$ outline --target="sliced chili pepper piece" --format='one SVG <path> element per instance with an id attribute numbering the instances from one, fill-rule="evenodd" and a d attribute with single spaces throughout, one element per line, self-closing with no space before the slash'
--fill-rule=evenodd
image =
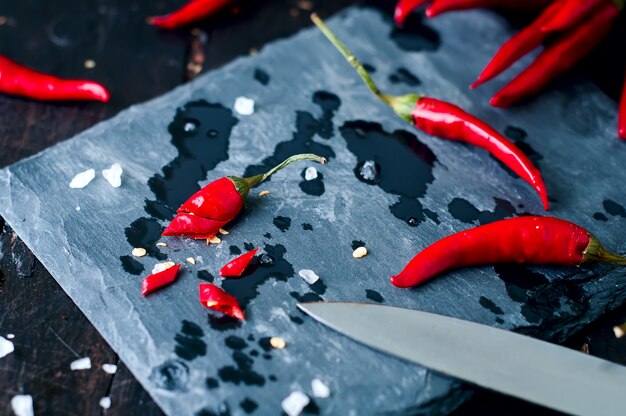
<path id="1" fill-rule="evenodd" d="M 432 4 L 426 9 L 426 16 L 432 18 L 447 12 L 479 8 L 483 8 L 500 7 L 510 9 L 539 10 L 553 1 L 551 0 L 526 0 L 522 1 L 518 0 L 434 0 Z"/>
<path id="2" fill-rule="evenodd" d="M 225 277 L 240 277 L 248 266 L 258 251 L 260 249 L 256 248 L 234 259 L 221 268 L 220 272 L 220 276 Z"/>
<path id="3" fill-rule="evenodd" d="M 195 21 L 206 18 L 215 13 L 222 8 L 234 0 L 191 0 L 180 8 L 166 15 L 147 18 L 149 23 L 162 29 L 176 29 L 187 25 Z"/>
<path id="4" fill-rule="evenodd" d="M 209 283 L 201 283 L 199 286 L 199 295 L 200 303 L 207 308 L 211 309 L 240 320 L 245 320 L 244 314 L 236 298 L 230 295 L 220 288 L 213 284 Z"/>
<path id="5" fill-rule="evenodd" d="M 19 64 L 5 57 L 0 56 L 0 92 L 13 95 L 26 97 L 37 100 L 48 101 L 63 101 L 67 100 L 78 101 L 86 101 L 90 100 L 108 102 L 110 97 L 108 90 L 102 85 L 92 81 L 63 79 L 34 70 Z"/>
<path id="6" fill-rule="evenodd" d="M 228 222 L 226 221 L 219 221 L 211 219 L 207 219 L 196 215 L 185 213 L 178 213 L 168 226 L 162 233 L 163 236 L 184 236 L 196 239 L 206 239 L 215 236 L 222 227 Z"/>
<path id="7" fill-rule="evenodd" d="M 604 2 L 614 0 L 566 0 L 555 14 L 540 28 L 545 32 L 562 31 L 570 28 L 578 24 L 593 12 Z"/>
<path id="8" fill-rule="evenodd" d="M 609 32 L 612 25 L 619 13 L 619 9 L 611 2 L 605 2 L 593 15 L 576 27 L 562 34 L 551 44 L 546 47 L 533 63 L 494 96 L 490 102 L 495 107 L 507 107 L 523 99 L 535 94 L 556 77 L 570 68 L 595 48 Z"/>
<path id="9" fill-rule="evenodd" d="M 324 34 L 354 68 L 374 95 L 391 107 L 401 118 L 428 133 L 441 138 L 468 143 L 483 148 L 519 175 L 537 191 L 542 201 L 544 209 L 548 210 L 548 199 L 543 180 L 539 171 L 517 146 L 500 134 L 487 124 L 466 112 L 456 105 L 417 94 L 410 94 L 394 97 L 382 93 L 359 61 L 347 48 L 330 30 L 317 15 L 313 14 L 311 18 Z"/>
<path id="10" fill-rule="evenodd" d="M 432 0 L 399 0 L 395 7 L 394 14 L 394 18 L 395 22 L 398 26 L 402 26 L 410 13 L 417 8 L 422 5 L 427 3 Z"/>
<path id="11" fill-rule="evenodd" d="M 619 137 L 626 140 L 626 76 L 625 76 L 619 111 L 618 131 Z"/>
<path id="12" fill-rule="evenodd" d="M 176 277 L 181 266 L 181 264 L 177 264 L 162 271 L 148 276 L 143 280 L 142 285 L 142 296 L 145 296 L 159 288 L 170 284 L 175 281 Z"/>
<path id="13" fill-rule="evenodd" d="M 391 277 L 391 283 L 398 287 L 404 288 L 418 285 L 446 271 L 463 267 L 504 263 L 549 264 L 569 266 L 578 266 L 584 263 L 601 262 L 626 265 L 626 258 L 608 252 L 601 244 L 598 239 L 585 229 L 571 222 L 551 217 L 528 216 L 503 220 L 463 231 L 444 238 L 429 246 L 416 255 L 398 275 Z"/>
<path id="14" fill-rule="evenodd" d="M 541 30 L 542 26 L 557 12 L 563 3 L 562 1 L 557 1 L 545 9 L 543 13 L 529 25 L 513 36 L 505 43 L 502 46 L 483 70 L 476 81 L 469 87 L 473 89 L 494 78 L 507 69 L 517 61 L 541 45 L 543 41 L 547 38 L 548 34 Z"/>

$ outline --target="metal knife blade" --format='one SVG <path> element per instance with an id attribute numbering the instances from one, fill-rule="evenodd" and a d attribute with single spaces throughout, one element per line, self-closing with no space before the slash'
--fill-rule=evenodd
<path id="1" fill-rule="evenodd" d="M 452 377 L 570 414 L 585 416 L 590 415 L 597 416 L 626 414 L 626 367 L 553 344 L 515 333 L 459 319 L 413 310 L 375 304 L 340 302 L 298 303 L 300 309 L 320 322 L 345 335 L 373 348 L 421 365 Z"/>

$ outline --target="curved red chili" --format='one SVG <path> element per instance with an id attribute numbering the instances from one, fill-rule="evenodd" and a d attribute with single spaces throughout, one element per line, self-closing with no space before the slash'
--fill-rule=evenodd
<path id="1" fill-rule="evenodd" d="M 402 26 L 410 13 L 415 9 L 422 5 L 427 3 L 432 0 L 399 0 L 395 7 L 394 14 L 394 18 L 395 22 L 398 26 Z"/>
<path id="2" fill-rule="evenodd" d="M 200 303 L 206 308 L 217 311 L 237 319 L 245 320 L 244 314 L 236 298 L 230 295 L 215 285 L 210 283 L 201 283 L 199 286 L 199 295 Z"/>
<path id="3" fill-rule="evenodd" d="M 620 103 L 619 112 L 618 131 L 619 137 L 626 140 L 626 77 L 625 75 L 623 90 Z"/>
<path id="4" fill-rule="evenodd" d="M 148 276 L 143 280 L 142 285 L 142 296 L 145 296 L 159 288 L 170 284 L 175 281 L 176 277 L 181 266 L 181 264 L 177 264 L 162 271 Z"/>
<path id="5" fill-rule="evenodd" d="M 529 25 L 514 35 L 505 43 L 502 46 L 483 70 L 476 81 L 469 87 L 473 89 L 486 82 L 492 79 L 507 69 L 522 57 L 529 53 L 541 45 L 543 41 L 547 38 L 548 34 L 542 30 L 543 25 L 558 11 L 562 4 L 562 1 L 557 1 L 545 9 L 543 13 Z"/>
<path id="6" fill-rule="evenodd" d="M 546 32 L 561 31 L 568 29 L 578 24 L 593 12 L 604 2 L 614 0 L 565 0 L 560 7 L 557 13 L 556 13 L 546 22 L 544 24 L 541 29 Z"/>
<path id="7" fill-rule="evenodd" d="M 221 228 L 236 217 L 242 209 L 251 188 L 255 187 L 276 172 L 296 161 L 303 160 L 312 160 L 322 164 L 327 163 L 325 158 L 312 154 L 299 154 L 290 157 L 265 173 L 247 178 L 242 178 L 231 176 L 220 178 L 208 184 L 193 195 L 177 210 L 177 214 L 164 231 L 162 235 L 167 236 L 185 236 L 197 239 L 205 239 L 213 237 Z"/>
<path id="8" fill-rule="evenodd" d="M 551 0 L 472 0 L 434 0 L 431 6 L 426 9 L 426 16 L 432 18 L 447 12 L 471 9 L 476 8 L 482 8 L 501 7 L 509 9 L 518 9 L 522 8 L 528 10 L 537 10 L 542 8 L 553 1 Z"/>
<path id="9" fill-rule="evenodd" d="M 162 16 L 150 17 L 148 20 L 149 23 L 162 29 L 176 29 L 187 25 L 195 21 L 208 17 L 234 0 L 192 0 L 180 8 L 166 15 Z"/>
<path id="10" fill-rule="evenodd" d="M 464 142 L 485 149 L 528 182 L 538 193 L 546 210 L 548 209 L 548 201 L 546 189 L 539 171 L 519 148 L 484 122 L 469 114 L 457 106 L 449 103 L 415 94 L 394 97 L 382 93 L 359 61 L 317 16 L 313 13 L 312 20 L 355 69 L 366 84 L 377 97 L 393 108 L 397 115 L 431 135 L 447 139 Z"/>
<path id="11" fill-rule="evenodd" d="M 460 232 L 444 238 L 429 246 L 416 255 L 398 275 L 391 277 L 391 283 L 398 287 L 404 288 L 418 285 L 446 271 L 462 267 L 504 263 L 550 264 L 569 266 L 577 266 L 589 262 L 603 262 L 626 265 L 626 258 L 607 252 L 597 238 L 580 226 L 567 221 L 551 217 L 526 216 L 499 221 Z"/>
<path id="12" fill-rule="evenodd" d="M 221 268 L 220 272 L 220 276 L 225 277 L 240 277 L 248 266 L 258 251 L 260 249 L 256 248 L 234 259 Z"/>
<path id="13" fill-rule="evenodd" d="M 5 57 L 0 56 L 0 92 L 45 101 L 90 100 L 105 102 L 109 101 L 110 95 L 106 88 L 100 84 L 92 81 L 82 80 L 73 80 L 63 79 L 50 75 L 39 72 L 19 64 Z"/>
<path id="14" fill-rule="evenodd" d="M 544 49 L 534 62 L 493 97 L 490 102 L 494 107 L 507 107 L 523 99 L 535 94 L 556 77 L 570 68 L 595 48 L 608 33 L 620 11 L 613 2 L 604 2 L 593 15 L 576 27 L 560 35 L 555 41 Z"/>

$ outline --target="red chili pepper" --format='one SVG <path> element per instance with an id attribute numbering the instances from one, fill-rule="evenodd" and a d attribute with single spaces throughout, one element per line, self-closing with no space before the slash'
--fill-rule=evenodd
<path id="1" fill-rule="evenodd" d="M 199 295 L 200 303 L 209 309 L 215 310 L 224 314 L 241 320 L 245 320 L 244 314 L 236 298 L 228 294 L 220 288 L 213 284 L 209 283 L 201 283 L 199 286 Z"/>
<path id="2" fill-rule="evenodd" d="M 522 57 L 539 47 L 546 38 L 549 35 L 540 28 L 557 12 L 563 3 L 562 1 L 556 1 L 546 9 L 535 21 L 513 36 L 502 46 L 487 65 L 474 83 L 469 87 L 473 89 L 486 82 L 492 79 L 507 69 Z"/>
<path id="3" fill-rule="evenodd" d="M 546 32 L 561 31 L 568 29 L 575 26 L 587 17 L 599 7 L 603 2 L 612 1 L 614 0 L 566 0 L 561 6 L 556 14 L 555 14 L 546 22 L 544 24 L 541 29 Z"/>
<path id="4" fill-rule="evenodd" d="M 535 94 L 556 77 L 570 68 L 597 46 L 610 30 L 613 23 L 620 11 L 613 2 L 605 2 L 596 12 L 580 25 L 561 35 L 553 43 L 546 47 L 530 66 L 515 78 L 492 98 L 490 102 L 494 107 L 507 107 L 520 100 Z"/>
<path id="5" fill-rule="evenodd" d="M 418 7 L 432 0 L 400 0 L 396 3 L 394 14 L 394 18 L 396 25 L 401 26 L 403 25 L 406 19 L 411 12 Z"/>
<path id="6" fill-rule="evenodd" d="M 39 72 L 19 64 L 5 57 L 0 56 L 0 92 L 45 101 L 90 100 L 105 102 L 109 100 L 110 95 L 104 86 L 91 81 L 62 79 L 57 77 Z"/>
<path id="7" fill-rule="evenodd" d="M 464 10 L 478 8 L 482 8 L 501 7 L 509 9 L 518 9 L 522 8 L 528 10 L 539 10 L 553 1 L 551 0 L 467 0 L 434 0 L 431 6 L 426 9 L 426 16 L 432 18 L 444 13 L 452 11 Z"/>
<path id="8" fill-rule="evenodd" d="M 384 94 L 379 90 L 370 76 L 355 56 L 336 37 L 317 15 L 313 14 L 312 20 L 355 69 L 372 92 L 381 100 L 393 108 L 397 115 L 426 132 L 438 137 L 468 143 L 485 149 L 532 185 L 539 194 L 542 200 L 544 209 L 548 210 L 548 200 L 544 184 L 539 171 L 518 147 L 485 123 L 455 105 L 416 94 L 411 94 L 395 97 Z"/>
<path id="9" fill-rule="evenodd" d="M 248 266 L 258 251 L 260 249 L 256 248 L 236 258 L 225 265 L 220 271 L 220 276 L 225 277 L 240 277 Z"/>
<path id="10" fill-rule="evenodd" d="M 150 17 L 148 20 L 149 23 L 162 29 L 176 29 L 187 25 L 195 21 L 208 17 L 234 0 L 192 0 L 180 8 L 166 15 L 162 16 Z"/>
<path id="11" fill-rule="evenodd" d="M 626 140 L 626 76 L 625 76 L 623 89 L 620 106 L 619 111 L 619 118 L 618 131 L 619 137 Z"/>
<path id="12" fill-rule="evenodd" d="M 182 264 L 179 264 L 168 268 L 160 272 L 148 276 L 143 280 L 142 285 L 142 296 L 145 296 L 159 288 L 171 284 L 176 278 L 178 272 Z"/>
<path id="13" fill-rule="evenodd" d="M 163 233 L 164 236 L 185 236 L 197 239 L 204 239 L 213 237 L 221 228 L 236 217 L 242 209 L 250 190 L 268 178 L 274 173 L 296 161 L 303 160 L 312 160 L 322 164 L 327 163 L 325 158 L 312 154 L 299 154 L 290 157 L 266 173 L 247 178 L 240 178 L 232 176 L 220 178 L 210 183 L 194 194 L 178 209 L 176 217 L 170 223 Z"/>
<path id="14" fill-rule="evenodd" d="M 549 264 L 575 266 L 590 262 L 603 262 L 626 265 L 626 257 L 619 256 L 606 251 L 597 238 L 580 226 L 567 221 L 551 217 L 528 216 L 508 219 L 477 227 L 454 234 L 440 240 L 424 249 L 411 260 L 400 274 L 391 277 L 391 284 L 404 288 L 418 285 L 445 271 L 462 267 L 504 263 Z"/>

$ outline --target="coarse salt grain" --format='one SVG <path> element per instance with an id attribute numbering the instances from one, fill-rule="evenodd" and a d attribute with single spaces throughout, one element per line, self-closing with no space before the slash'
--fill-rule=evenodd
<path id="1" fill-rule="evenodd" d="M 106 363 L 102 365 L 102 370 L 108 374 L 115 374 L 117 371 L 117 365 L 113 364 L 108 364 Z"/>
<path id="2" fill-rule="evenodd" d="M 189 263 L 193 265 L 197 264 L 196 263 L 195 259 L 193 257 L 189 257 L 185 260 Z"/>
<path id="3" fill-rule="evenodd" d="M 99 401 L 99 405 L 104 409 L 109 409 L 111 405 L 111 401 L 110 397 L 104 397 Z"/>
<path id="4" fill-rule="evenodd" d="M 111 167 L 102 171 L 103 176 L 109 183 L 113 187 L 117 188 L 121 186 L 121 177 L 123 170 L 119 163 L 114 163 Z"/>
<path id="5" fill-rule="evenodd" d="M 15 395 L 11 400 L 11 407 L 13 411 L 16 416 L 34 416 L 33 399 L 31 395 Z"/>
<path id="6" fill-rule="evenodd" d="M 312 392 L 315 397 L 322 398 L 328 398 L 330 395 L 330 390 L 329 388 L 324 382 L 317 378 L 316 378 L 311 381 L 311 386 Z"/>
<path id="7" fill-rule="evenodd" d="M 8 339 L 12 339 L 15 338 L 15 335 L 11 333 L 9 333 L 6 338 Z"/>
<path id="8" fill-rule="evenodd" d="M 91 361 L 89 357 L 83 357 L 85 358 L 80 358 L 74 361 L 70 364 L 70 369 L 73 371 L 82 370 L 86 370 L 91 368 Z"/>
<path id="9" fill-rule="evenodd" d="M 8 355 L 14 351 L 15 350 L 13 342 L 1 336 L 0 337 L 0 358 L 2 358 Z"/>
<path id="10" fill-rule="evenodd" d="M 300 391 L 293 391 L 289 396 L 282 400 L 281 405 L 284 412 L 289 416 L 296 416 L 300 415 L 303 409 L 310 403 L 310 399 L 307 395 Z"/>
<path id="11" fill-rule="evenodd" d="M 368 253 L 366 248 L 362 246 L 360 247 L 359 247 L 353 251 L 353 257 L 356 258 L 361 258 L 367 255 Z"/>
<path id="12" fill-rule="evenodd" d="M 311 167 L 306 168 L 304 175 L 304 177 L 306 181 L 310 181 L 316 179 L 318 176 L 318 172 L 316 168 L 311 166 Z"/>
<path id="13" fill-rule="evenodd" d="M 319 276 L 313 271 L 308 269 L 304 269 L 299 271 L 299 276 L 309 284 L 313 284 L 315 283 L 319 280 Z"/>
<path id="14" fill-rule="evenodd" d="M 168 269 L 169 268 L 174 266 L 175 264 L 174 262 L 168 261 L 169 262 L 158 263 L 154 266 L 151 272 L 151 274 L 155 274 L 163 271 Z"/>
<path id="15" fill-rule="evenodd" d="M 241 97 L 237 97 L 234 104 L 234 109 L 238 114 L 243 115 L 250 115 L 254 113 L 255 100 L 251 99 L 243 96 Z"/>
<path id="16" fill-rule="evenodd" d="M 95 177 L 95 169 L 89 169 L 75 175 L 69 184 L 69 187 L 75 189 L 81 189 L 87 186 Z"/>
<path id="17" fill-rule="evenodd" d="M 270 344 L 273 348 L 278 349 L 284 349 L 286 346 L 287 345 L 285 339 L 281 337 L 271 337 L 270 340 Z"/>
<path id="18" fill-rule="evenodd" d="M 132 256 L 137 257 L 142 257 L 146 255 L 147 253 L 146 249 L 142 248 L 133 248 L 132 253 L 131 251 Z"/>

